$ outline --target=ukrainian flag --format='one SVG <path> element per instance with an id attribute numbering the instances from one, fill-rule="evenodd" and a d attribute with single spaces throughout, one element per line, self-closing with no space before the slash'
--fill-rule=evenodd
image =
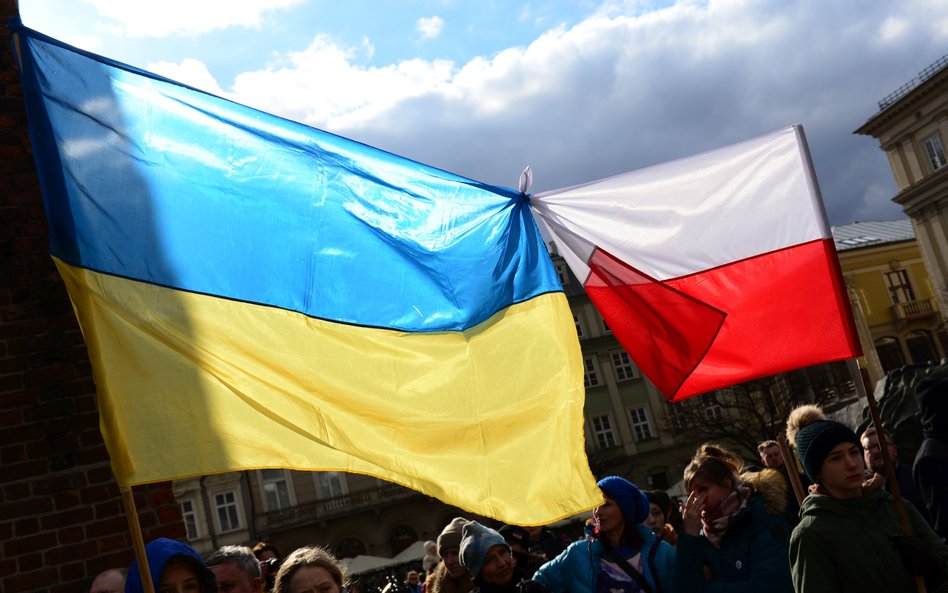
<path id="1" fill-rule="evenodd" d="M 338 470 L 379 476 L 479 514 L 510 522 L 539 525 L 596 505 L 600 498 L 584 454 L 582 362 L 571 313 L 524 194 L 464 178 L 219 98 L 143 71 L 71 47 L 14 23 L 34 150 L 49 222 L 52 256 L 66 284 L 87 343 L 98 391 L 102 430 L 120 486 L 254 468 Z"/>

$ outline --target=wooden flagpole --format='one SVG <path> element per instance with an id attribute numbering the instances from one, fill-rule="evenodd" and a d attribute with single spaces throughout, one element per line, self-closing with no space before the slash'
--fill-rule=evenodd
<path id="1" fill-rule="evenodd" d="M 788 479 L 795 495 L 798 505 L 802 505 L 803 500 L 807 495 L 803 488 L 797 467 L 796 457 L 789 445 L 785 434 L 781 433 L 777 438 L 777 442 L 781 452 L 784 462 L 784 466 L 787 472 Z"/>
<path id="2" fill-rule="evenodd" d="M 132 538 L 136 559 L 138 563 L 143 589 L 146 593 L 155 593 L 153 582 L 147 557 L 141 529 L 133 494 L 131 487 L 120 487 L 124 507 Z"/>
<path id="3" fill-rule="evenodd" d="M 885 467 L 888 489 L 893 498 L 903 534 L 909 538 L 913 535 L 904 503 L 895 473 L 895 466 L 889 452 L 885 429 L 879 415 L 877 403 L 873 394 L 869 393 L 867 389 L 856 358 L 847 360 L 847 365 L 855 383 L 858 394 L 865 398 L 868 404 L 871 419 L 877 435 Z M 919 593 L 926 593 L 927 589 L 923 577 L 915 576 L 916 586 Z"/>

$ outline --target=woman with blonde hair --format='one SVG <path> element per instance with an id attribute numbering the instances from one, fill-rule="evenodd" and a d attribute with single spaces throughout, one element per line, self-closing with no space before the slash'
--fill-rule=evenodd
<path id="1" fill-rule="evenodd" d="M 274 582 L 273 593 L 342 593 L 346 584 L 342 565 L 331 553 L 320 547 L 310 546 L 300 548 L 291 553 L 282 563 L 276 575 Z"/>
<path id="2" fill-rule="evenodd" d="M 789 529 L 784 513 L 786 485 L 778 472 L 768 469 L 755 473 L 742 473 L 743 461 L 735 454 L 715 444 L 703 444 L 684 471 L 684 484 L 690 494 L 683 508 L 683 529 L 678 538 L 676 571 L 679 591 L 791 592 L 792 588 L 788 558 Z"/>

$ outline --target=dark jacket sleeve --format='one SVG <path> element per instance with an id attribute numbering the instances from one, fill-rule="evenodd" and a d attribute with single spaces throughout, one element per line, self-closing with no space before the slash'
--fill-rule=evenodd
<path id="1" fill-rule="evenodd" d="M 926 457 L 919 457 L 916 461 L 913 472 L 914 478 L 918 486 L 923 503 L 929 512 L 935 530 L 943 538 L 948 537 L 948 469 L 942 461 Z"/>
<path id="2" fill-rule="evenodd" d="M 533 576 L 533 580 L 543 585 L 552 593 L 567 593 L 571 588 L 571 580 L 574 576 L 573 571 L 577 568 L 571 564 L 577 561 L 571 556 L 577 554 L 583 554 L 588 546 L 583 542 L 578 542 L 573 544 L 552 560 L 542 565 Z"/>

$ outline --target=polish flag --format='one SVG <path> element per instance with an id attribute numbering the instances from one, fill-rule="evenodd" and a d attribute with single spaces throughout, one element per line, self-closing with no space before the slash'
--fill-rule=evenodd
<path id="1" fill-rule="evenodd" d="M 801 127 L 792 126 L 768 135 L 692 157 L 582 185 L 531 196 L 532 207 L 607 324 L 640 369 L 669 400 L 676 401 L 708 391 L 802 367 L 860 356 L 861 351 L 832 238 Z"/>

